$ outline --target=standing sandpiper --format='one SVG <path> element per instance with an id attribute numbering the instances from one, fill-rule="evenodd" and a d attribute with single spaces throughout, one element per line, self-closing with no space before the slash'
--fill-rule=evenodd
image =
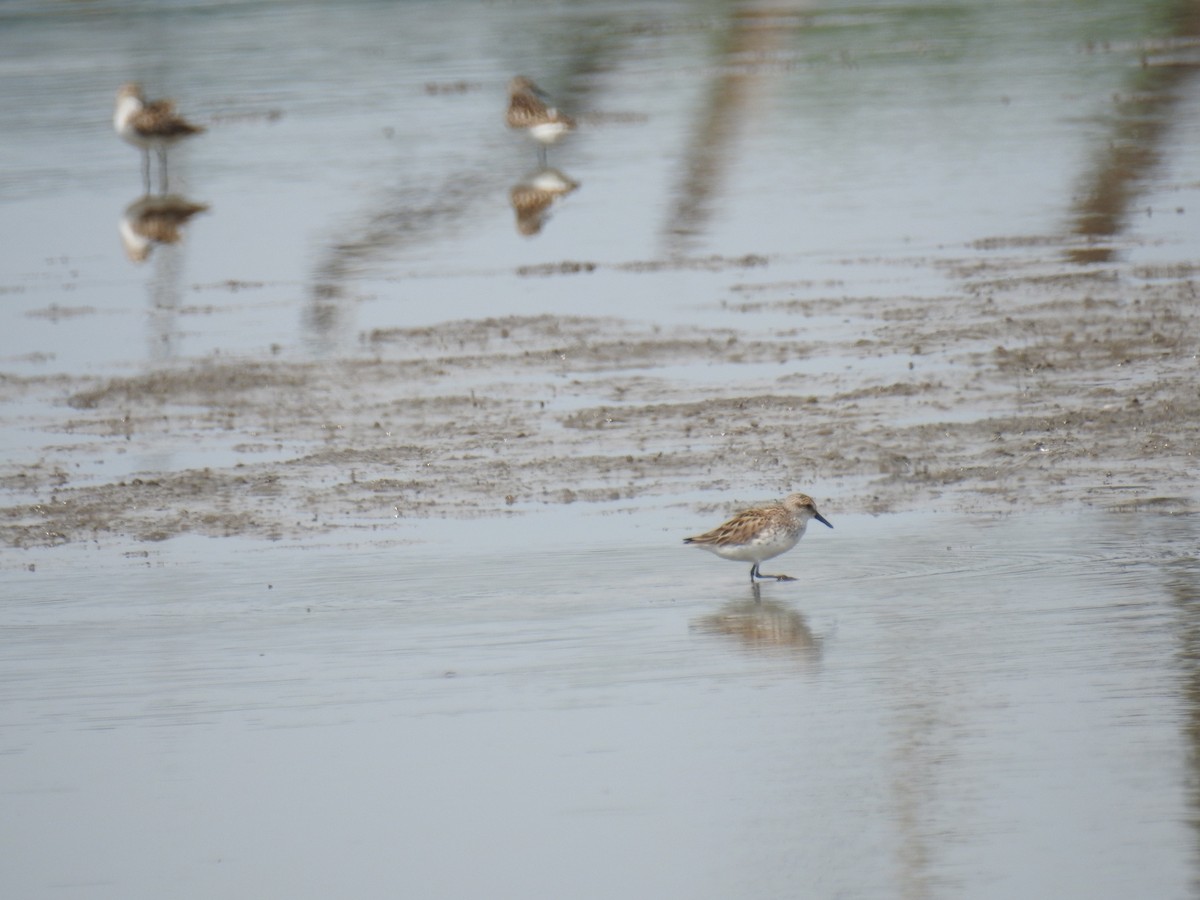
<path id="1" fill-rule="evenodd" d="M 150 193 L 150 167 L 149 150 L 154 147 L 159 157 L 160 192 L 166 194 L 167 187 L 166 153 L 168 146 L 185 137 L 204 131 L 203 127 L 192 124 L 175 112 L 173 100 L 146 101 L 138 84 L 128 82 L 118 90 L 113 120 L 114 129 L 122 139 L 141 149 L 143 156 L 143 178 L 146 195 Z"/>
<path id="2" fill-rule="evenodd" d="M 684 539 L 684 543 L 701 547 L 725 559 L 752 562 L 751 583 L 760 578 L 781 581 L 796 580 L 790 576 L 762 574 L 759 570 L 760 563 L 780 555 L 793 548 L 804 535 L 808 521 L 813 518 L 830 528 L 834 528 L 818 511 L 812 498 L 802 493 L 792 493 L 779 502 L 765 506 L 743 510 L 718 527 L 706 533 Z"/>
<path id="3" fill-rule="evenodd" d="M 555 108 L 547 105 L 548 96 L 536 86 L 533 81 L 524 76 L 516 76 L 509 82 L 509 104 L 506 117 L 508 127 L 516 129 L 525 129 L 530 136 L 539 143 L 539 161 L 543 167 L 546 163 L 546 148 L 555 143 L 575 128 L 575 121 L 569 116 Z"/>

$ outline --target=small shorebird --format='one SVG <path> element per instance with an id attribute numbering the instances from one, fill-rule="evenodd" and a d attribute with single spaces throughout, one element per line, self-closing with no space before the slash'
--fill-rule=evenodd
<path id="1" fill-rule="evenodd" d="M 752 585 L 757 578 L 781 581 L 796 580 L 790 576 L 762 574 L 759 570 L 760 563 L 780 555 L 793 548 L 803 536 L 809 520 L 815 519 L 828 527 L 834 528 L 817 510 L 812 498 L 802 493 L 792 493 L 779 502 L 764 506 L 743 510 L 721 525 L 703 534 L 683 539 L 684 543 L 700 547 L 726 559 L 752 562 L 751 577 Z"/>
<path id="2" fill-rule="evenodd" d="M 578 188 L 579 184 L 555 168 L 541 168 L 524 178 L 510 189 L 510 203 L 515 213 L 518 233 L 530 237 L 540 232 L 550 207 L 557 201 Z"/>
<path id="3" fill-rule="evenodd" d="M 145 101 L 140 85 L 128 82 L 117 91 L 113 121 L 114 129 L 123 140 L 141 149 L 143 156 L 143 177 L 146 194 L 150 193 L 150 148 L 156 149 L 160 163 L 160 192 L 167 193 L 166 164 L 166 151 L 170 145 L 181 139 L 204 131 L 203 127 L 192 124 L 175 112 L 173 100 Z"/>
<path id="4" fill-rule="evenodd" d="M 575 121 L 569 116 L 555 108 L 547 105 L 548 96 L 536 86 L 533 81 L 524 76 L 516 76 L 509 82 L 509 104 L 506 117 L 508 127 L 516 129 L 525 129 L 530 136 L 538 142 L 540 164 L 545 165 L 547 148 L 575 129 Z"/>

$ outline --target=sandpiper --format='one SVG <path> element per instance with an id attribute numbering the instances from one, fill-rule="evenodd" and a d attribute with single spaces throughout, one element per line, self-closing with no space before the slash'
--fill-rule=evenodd
<path id="1" fill-rule="evenodd" d="M 575 121 L 569 116 L 555 108 L 547 105 L 548 96 L 526 76 L 516 76 L 509 82 L 509 104 L 506 117 L 508 127 L 516 129 L 525 129 L 530 136 L 538 142 L 540 164 L 545 165 L 547 148 L 575 129 Z"/>
<path id="2" fill-rule="evenodd" d="M 192 124 L 175 112 L 173 101 L 164 99 L 146 102 L 141 87 L 135 83 L 128 83 L 121 86 L 117 92 L 113 123 L 115 131 L 124 140 L 142 150 L 143 158 L 143 179 L 146 194 L 150 193 L 150 167 L 149 152 L 151 148 L 156 149 L 160 163 L 160 192 L 167 193 L 166 159 L 167 148 L 180 139 L 204 131 L 203 127 Z"/>
<path id="3" fill-rule="evenodd" d="M 684 539 L 684 543 L 701 547 L 723 558 L 753 563 L 750 575 L 752 584 L 758 579 L 773 579 L 777 581 L 796 580 L 790 576 L 762 574 L 758 569 L 761 562 L 778 556 L 793 548 L 804 535 L 808 521 L 815 519 L 830 528 L 834 528 L 818 511 L 812 498 L 802 493 L 792 493 L 779 502 L 738 512 L 726 522 L 706 533 Z"/>

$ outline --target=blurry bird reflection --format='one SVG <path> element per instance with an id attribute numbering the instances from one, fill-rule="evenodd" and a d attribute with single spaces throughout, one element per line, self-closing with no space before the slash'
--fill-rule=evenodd
<path id="1" fill-rule="evenodd" d="M 141 263 L 146 261 L 156 245 L 164 244 L 171 245 L 179 243 L 183 236 L 182 229 L 192 217 L 208 209 L 207 205 L 193 202 L 176 195 L 146 196 L 131 203 L 123 212 L 118 225 L 120 236 L 126 255 L 132 262 Z"/>
<path id="2" fill-rule="evenodd" d="M 579 183 L 571 179 L 557 169 L 544 166 L 528 175 L 510 189 L 510 202 L 516 216 L 517 231 L 522 235 L 531 236 L 540 232 L 553 204 L 579 187 Z"/>
<path id="3" fill-rule="evenodd" d="M 802 613 L 780 602 L 760 599 L 759 586 L 753 585 L 754 599 L 729 602 L 718 611 L 695 620 L 693 627 L 702 632 L 732 637 L 745 649 L 760 652 L 784 653 L 812 662 L 819 660 L 822 652 L 821 639 L 812 632 Z"/>

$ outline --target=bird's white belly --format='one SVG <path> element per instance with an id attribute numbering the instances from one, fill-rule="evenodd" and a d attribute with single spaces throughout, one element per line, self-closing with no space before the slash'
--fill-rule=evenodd
<path id="1" fill-rule="evenodd" d="M 144 134 L 132 126 L 128 120 L 117 123 L 116 129 L 119 137 L 129 143 L 141 148 L 148 148 L 154 144 L 154 138 Z"/>
<path id="2" fill-rule="evenodd" d="M 545 144 L 551 144 L 557 142 L 569 129 L 563 122 L 550 122 L 531 126 L 530 133 L 535 140 Z"/>
<path id="3" fill-rule="evenodd" d="M 754 539 L 748 542 L 739 544 L 705 544 L 704 548 L 723 558 L 732 560 L 757 563 L 773 558 L 786 552 L 796 546 L 801 535 L 781 531 L 768 536 Z"/>

